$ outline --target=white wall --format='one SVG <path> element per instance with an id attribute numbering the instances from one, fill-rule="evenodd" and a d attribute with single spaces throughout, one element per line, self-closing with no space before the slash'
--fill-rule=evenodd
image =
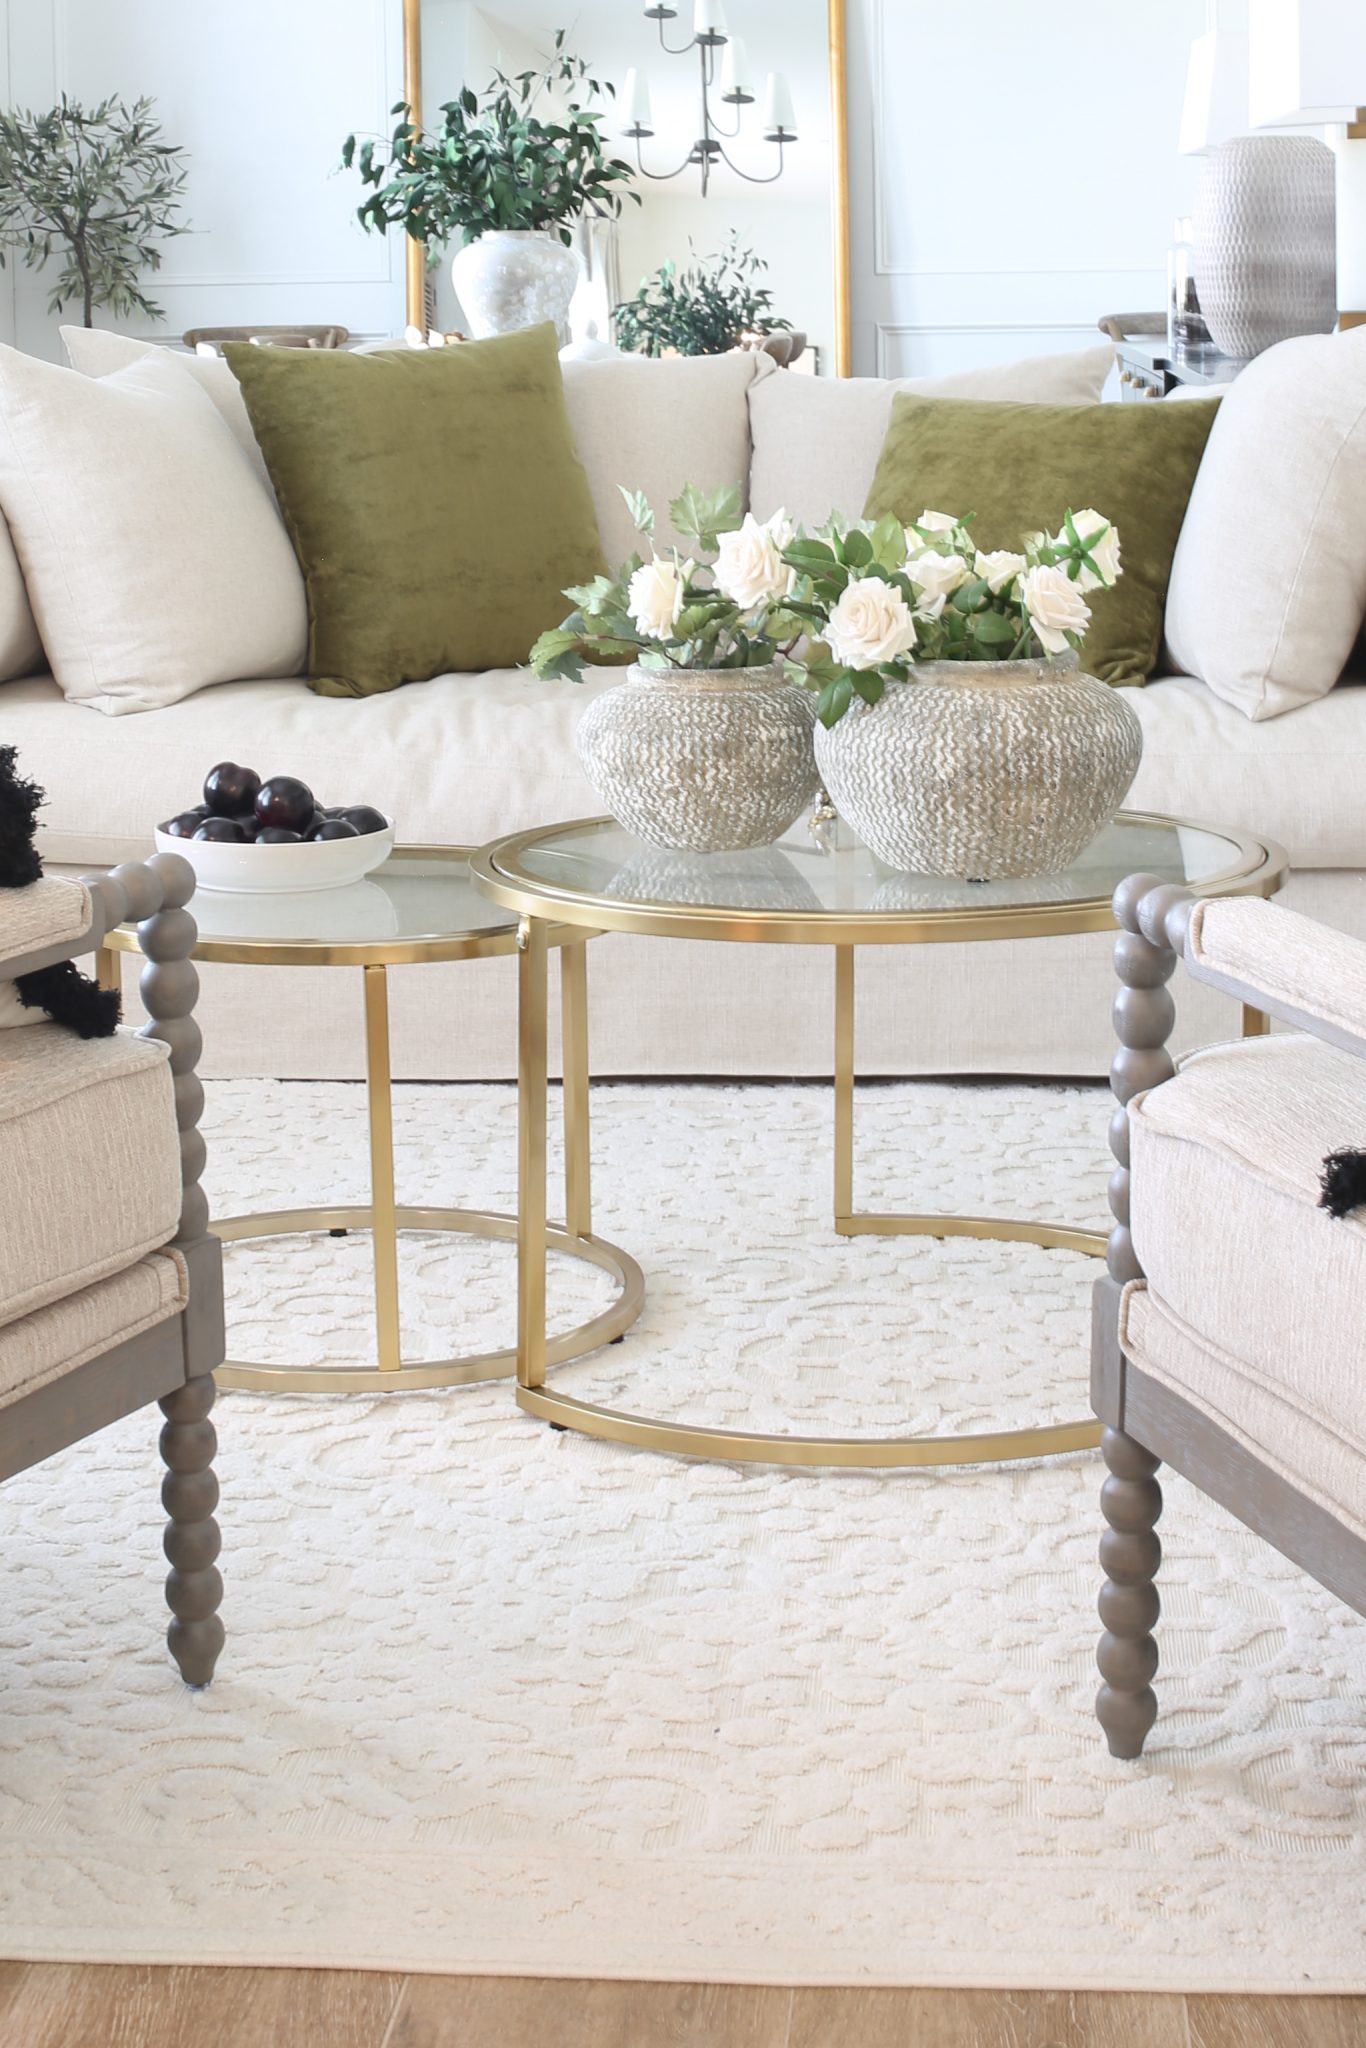
<path id="1" fill-rule="evenodd" d="M 1092 0 L 1083 9 L 1027 6 L 1023 0 L 849 0 L 850 130 L 855 370 L 858 374 L 932 374 L 1087 345 L 1102 313 L 1161 309 L 1165 302 L 1165 258 L 1175 215 L 1190 213 L 1200 160 L 1179 158 L 1176 146 L 1189 43 L 1205 26 L 1205 0 Z"/>
<path id="2" fill-rule="evenodd" d="M 96 323 L 147 334 L 212 324 L 340 322 L 360 334 L 392 333 L 404 323 L 402 238 L 363 234 L 353 215 L 363 191 L 356 175 L 335 173 L 341 145 L 347 131 L 388 132 L 390 106 L 402 96 L 401 0 L 0 0 L 8 76 L 0 79 L 8 103 L 44 109 L 63 91 L 88 102 L 112 93 L 154 96 L 166 138 L 191 152 L 185 212 L 195 232 L 163 244 L 163 266 L 145 285 L 166 313 L 161 330 L 141 316 L 119 323 L 97 310 Z M 11 256 L 0 279 L 0 336 L 42 356 L 58 357 L 57 322 L 45 309 L 54 274 L 16 270 Z M 66 309 L 62 321 L 79 321 L 79 309 Z"/>

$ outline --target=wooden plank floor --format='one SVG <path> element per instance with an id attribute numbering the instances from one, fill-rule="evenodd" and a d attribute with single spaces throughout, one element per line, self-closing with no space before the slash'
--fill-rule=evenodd
<path id="1" fill-rule="evenodd" d="M 0 2043 L 5 2048 L 1366 2048 L 1366 1998 L 1282 1998 L 978 1991 L 815 1989 L 388 1975 L 376 1973 L 0 1963 Z"/>

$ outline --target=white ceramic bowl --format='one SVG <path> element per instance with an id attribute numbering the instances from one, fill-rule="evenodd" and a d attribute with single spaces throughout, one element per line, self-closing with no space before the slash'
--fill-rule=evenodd
<path id="1" fill-rule="evenodd" d="M 384 831 L 351 837 L 298 843 L 233 843 L 172 836 L 158 829 L 154 834 L 157 851 L 176 853 L 187 859 L 195 870 L 198 889 L 234 894 L 289 893 L 340 888 L 353 884 L 380 865 L 392 852 L 395 836 L 393 819 L 388 820 Z"/>

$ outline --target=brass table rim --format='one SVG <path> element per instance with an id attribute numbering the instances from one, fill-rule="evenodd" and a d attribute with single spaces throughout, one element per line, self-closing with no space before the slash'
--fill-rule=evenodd
<path id="1" fill-rule="evenodd" d="M 483 894 L 515 914 L 547 921 L 550 944 L 564 943 L 554 935 L 563 924 L 586 930 L 729 942 L 839 945 L 890 945 L 1075 935 L 1115 929 L 1110 895 L 1056 902 L 914 911 L 768 910 L 710 905 L 642 904 L 573 889 L 519 871 L 523 850 L 563 835 L 614 823 L 609 817 L 592 817 L 533 828 L 495 840 L 471 856 L 470 873 Z M 1121 811 L 1113 822 L 1200 832 L 1236 847 L 1236 862 L 1218 875 L 1186 883 L 1200 897 L 1230 894 L 1271 895 L 1278 891 L 1290 863 L 1284 849 L 1273 840 L 1161 812 Z"/>
<path id="2" fill-rule="evenodd" d="M 292 966 L 388 966 L 439 963 L 510 955 L 517 950 L 518 919 L 515 914 L 498 924 L 462 932 L 436 933 L 368 941 L 250 938 L 216 938 L 200 933 L 192 957 L 204 963 Z M 435 861 L 473 871 L 474 847 L 425 844 L 395 846 L 383 866 L 398 862 Z M 132 953 L 140 951 L 136 924 L 125 924 L 107 932 L 102 944 L 111 950 Z M 556 924 L 548 935 L 554 947 L 583 943 L 594 935 L 590 929 L 578 923 L 571 928 Z M 331 891 L 299 892 L 325 898 Z"/>

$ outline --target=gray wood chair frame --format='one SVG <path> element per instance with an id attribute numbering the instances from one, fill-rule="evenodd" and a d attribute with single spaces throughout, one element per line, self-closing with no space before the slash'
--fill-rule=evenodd
<path id="1" fill-rule="evenodd" d="M 0 970 L 7 978 L 94 952 L 111 929 L 135 917 L 145 962 L 139 987 L 149 1020 L 139 1034 L 168 1044 L 179 1139 L 183 1196 L 173 1247 L 187 1262 L 188 1305 L 179 1313 L 0 1409 L 0 1481 L 156 1400 L 165 1419 L 160 1436 L 166 1528 L 168 1645 L 187 1685 L 208 1685 L 224 1640 L 220 1606 L 218 1483 L 213 1468 L 217 1437 L 210 1416 L 215 1394 L 214 1372 L 225 1356 L 221 1246 L 208 1230 L 208 1206 L 199 1184 L 206 1156 L 198 1127 L 204 1099 L 196 1068 L 202 1041 L 193 1015 L 199 980 L 191 956 L 198 932 L 187 905 L 194 891 L 194 871 L 179 855 L 164 854 L 85 879 L 93 903 L 90 929 L 71 941 L 21 956 L 0 957 Z"/>
<path id="2" fill-rule="evenodd" d="M 1106 1576 L 1098 1602 L 1104 1629 L 1096 1654 L 1102 1680 L 1095 1707 L 1113 1756 L 1138 1758 L 1156 1716 L 1157 1625 L 1162 1495 L 1156 1472 L 1165 1461 L 1351 1606 L 1366 1614 L 1366 1543 L 1188 1401 L 1144 1373 L 1120 1348 L 1119 1311 L 1124 1285 L 1144 1277 L 1130 1236 L 1129 1101 L 1172 1077 L 1176 1068 L 1167 1046 L 1176 1015 L 1168 983 L 1180 958 L 1189 974 L 1241 1002 L 1356 1055 L 1366 1057 L 1366 1039 L 1287 1003 L 1277 992 L 1241 983 L 1192 958 L 1187 940 L 1195 899 L 1181 887 L 1141 874 L 1125 880 L 1115 894 L 1117 991 L 1113 1014 L 1119 1046 L 1110 1071 L 1116 1106 L 1110 1125 L 1110 1147 L 1117 1164 L 1108 1188 L 1114 1224 L 1108 1240 L 1106 1276 L 1095 1284 L 1093 1308 L 1092 1400 L 1104 1428 L 1101 1446 L 1108 1473 L 1101 1492 L 1106 1528 L 1099 1557 Z"/>

